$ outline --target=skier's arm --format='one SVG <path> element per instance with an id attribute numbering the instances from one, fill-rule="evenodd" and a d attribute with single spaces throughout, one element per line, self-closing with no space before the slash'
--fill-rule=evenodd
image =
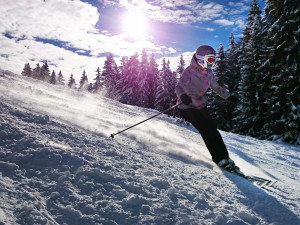
<path id="1" fill-rule="evenodd" d="M 190 95 L 189 94 L 189 92 L 187 91 L 189 87 L 190 79 L 190 77 L 186 70 L 185 70 L 179 80 L 179 81 L 176 86 L 175 90 L 176 94 L 179 98 L 184 94 Z"/>
<path id="2" fill-rule="evenodd" d="M 216 78 L 213 78 L 210 84 L 210 85 L 214 92 L 215 92 L 221 97 L 224 99 L 226 99 L 230 97 L 230 94 L 228 90 L 224 88 L 223 88 L 219 85 L 215 79 Z"/>

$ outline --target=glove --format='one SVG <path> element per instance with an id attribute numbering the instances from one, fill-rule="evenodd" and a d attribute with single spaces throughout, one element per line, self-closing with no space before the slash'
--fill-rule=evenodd
<path id="1" fill-rule="evenodd" d="M 182 94 L 180 98 L 183 104 L 185 105 L 189 105 L 192 101 L 191 97 L 186 94 Z"/>
<path id="2" fill-rule="evenodd" d="M 222 89 L 221 94 L 220 92 L 220 96 L 224 99 L 228 99 L 230 97 L 230 93 L 225 89 Z"/>

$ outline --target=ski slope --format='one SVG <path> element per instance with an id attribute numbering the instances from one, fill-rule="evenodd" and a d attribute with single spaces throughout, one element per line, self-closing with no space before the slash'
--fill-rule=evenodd
<path id="1" fill-rule="evenodd" d="M 0 77 L 0 224 L 81 224 L 168 224 L 172 225 L 209 224 L 229 224 L 233 225 L 254 224 L 293 225 L 300 224 L 300 176 L 299 169 L 300 147 L 286 144 L 260 140 L 227 132 L 221 132 L 232 158 L 245 173 L 259 176 L 278 181 L 273 187 L 262 189 L 239 177 L 221 170 L 213 163 L 201 137 L 192 126 L 179 123 L 173 118 L 161 115 L 110 139 L 110 134 L 119 131 L 158 113 L 154 110 L 140 108 L 119 103 L 101 96 L 70 89 L 66 87 L 51 85 L 32 79 L 1 70 Z"/>

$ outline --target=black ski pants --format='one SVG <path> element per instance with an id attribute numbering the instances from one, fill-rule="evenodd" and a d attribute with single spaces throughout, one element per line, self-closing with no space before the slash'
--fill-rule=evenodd
<path id="1" fill-rule="evenodd" d="M 217 129 L 207 109 L 208 108 L 206 108 L 198 110 L 199 109 L 179 109 L 180 113 L 180 116 L 190 123 L 198 130 L 202 137 L 212 157 L 212 160 L 216 163 L 217 163 L 224 159 L 228 159 L 229 157 L 228 151 L 224 143 L 220 133 Z"/>

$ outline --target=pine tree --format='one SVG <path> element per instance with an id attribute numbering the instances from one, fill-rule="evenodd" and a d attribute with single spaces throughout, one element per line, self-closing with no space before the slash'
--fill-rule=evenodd
<path id="1" fill-rule="evenodd" d="M 177 74 L 176 72 L 172 72 L 170 66 L 170 62 L 168 59 L 167 65 L 166 82 L 166 87 L 168 94 L 168 108 L 175 104 L 176 95 L 175 90 L 175 89 L 177 82 Z"/>
<path id="2" fill-rule="evenodd" d="M 113 55 L 110 53 L 107 57 L 105 63 L 102 73 L 102 76 L 104 80 L 104 83 L 103 81 L 107 94 L 106 92 L 106 97 L 113 98 L 111 99 L 116 99 L 116 95 L 117 89 L 116 91 L 117 82 L 120 78 L 120 74 L 119 69 L 116 63 L 115 62 Z"/>
<path id="3" fill-rule="evenodd" d="M 61 71 L 59 71 L 57 82 L 59 85 L 65 85 L 65 81 L 64 76 L 63 76 Z"/>
<path id="4" fill-rule="evenodd" d="M 253 123 L 255 119 L 256 115 L 255 108 L 257 108 L 257 79 L 260 75 L 258 72 L 256 63 L 255 52 L 257 51 L 258 45 L 257 40 L 252 36 L 259 31 L 255 31 L 257 28 L 256 23 L 261 14 L 260 6 L 257 0 L 253 0 L 250 6 L 251 8 L 248 14 L 246 27 L 243 31 L 242 46 L 242 54 L 239 59 L 242 64 L 241 73 L 241 81 L 239 87 L 239 103 L 236 110 L 238 116 L 235 118 L 237 126 L 236 125 L 237 130 L 243 134 L 250 135 L 255 135 L 256 128 Z"/>
<path id="5" fill-rule="evenodd" d="M 252 128 L 253 132 L 249 134 L 255 137 L 260 137 L 264 132 L 263 128 L 265 121 L 263 114 L 267 111 L 265 106 L 267 87 L 268 83 L 263 70 L 262 67 L 266 47 L 262 41 L 263 40 L 262 31 L 263 26 L 262 25 L 261 14 L 255 14 L 252 26 L 252 31 L 250 40 L 252 51 L 253 64 L 254 72 L 253 70 L 254 77 L 254 81 L 256 86 L 255 89 L 255 94 L 254 99 L 252 102 L 252 106 L 253 112 L 250 120 L 252 124 Z"/>
<path id="6" fill-rule="evenodd" d="M 234 126 L 234 120 L 235 116 L 236 116 L 234 112 L 239 102 L 238 87 L 238 85 L 241 79 L 240 68 L 241 70 L 241 65 L 240 65 L 238 60 L 239 56 L 241 53 L 240 48 L 240 44 L 235 41 L 235 38 L 233 33 L 231 33 L 231 35 L 229 39 L 229 47 L 226 52 L 226 59 L 228 67 L 227 73 L 226 76 L 226 83 L 231 96 L 230 97 L 229 102 L 226 106 L 228 114 L 230 119 L 227 120 L 227 125 L 228 125 L 230 131 Z"/>
<path id="7" fill-rule="evenodd" d="M 165 57 L 163 60 L 163 68 L 160 72 L 159 70 L 158 79 L 158 84 L 156 92 L 155 104 L 155 108 L 159 111 L 163 111 L 166 107 L 165 108 L 166 103 L 168 100 L 166 91 L 165 90 L 163 69 L 166 67 Z"/>
<path id="8" fill-rule="evenodd" d="M 88 90 L 89 83 L 88 82 L 88 78 L 84 69 L 80 82 L 80 86 L 79 89 L 82 90 Z"/>
<path id="9" fill-rule="evenodd" d="M 46 82 L 50 82 L 51 79 L 50 74 L 49 65 L 48 67 L 47 59 L 42 66 L 40 70 L 40 73 L 38 79 L 43 81 Z"/>
<path id="10" fill-rule="evenodd" d="M 166 61 L 164 57 L 162 65 L 162 68 L 159 73 L 159 81 L 157 90 L 156 95 L 155 108 L 160 111 L 166 110 L 168 108 L 173 104 L 174 104 L 175 98 L 175 86 L 177 82 L 176 77 L 172 72 L 169 65 L 170 64 L 169 60 L 166 64 Z"/>
<path id="11" fill-rule="evenodd" d="M 118 100 L 123 103 L 128 104 L 129 98 L 127 95 L 128 95 L 130 88 L 129 80 L 127 79 L 128 73 L 128 66 L 127 68 L 128 62 L 128 57 L 124 56 L 123 56 L 121 60 L 121 65 L 119 69 L 120 71 L 120 78 L 121 79 L 117 80 L 116 87 L 116 95 Z"/>
<path id="12" fill-rule="evenodd" d="M 215 93 L 210 91 L 210 99 L 208 102 L 208 107 L 210 111 L 213 118 L 217 121 L 218 121 L 218 128 L 224 130 L 228 131 L 229 130 L 228 121 L 231 120 L 231 116 L 229 112 L 228 111 L 228 101 L 221 98 Z M 222 43 L 220 43 L 217 53 L 216 60 L 216 64 L 214 70 L 215 78 L 219 85 L 223 87 L 228 89 L 227 83 L 228 81 L 227 74 L 228 76 L 228 66 L 225 53 L 224 48 Z"/>
<path id="13" fill-rule="evenodd" d="M 127 72 L 126 77 L 128 78 L 129 84 L 127 95 L 128 97 L 128 104 L 132 105 L 136 105 L 139 99 L 139 85 L 140 81 L 139 70 L 139 65 L 140 63 L 138 59 L 138 55 L 136 52 L 135 55 L 131 56 L 127 64 Z"/>
<path id="14" fill-rule="evenodd" d="M 300 100 L 299 91 L 300 75 L 300 68 L 298 64 L 300 61 L 299 41 L 300 37 L 299 31 L 300 27 L 300 2 L 288 0 L 284 1 L 266 1 L 265 14 L 264 23 L 265 21 L 265 38 L 269 52 L 269 59 L 267 62 L 270 73 L 271 90 L 272 95 L 268 103 L 269 109 L 269 119 L 264 128 L 268 133 L 268 135 L 272 140 L 277 139 L 291 143 L 298 144 L 300 143 L 299 127 L 300 121 L 299 122 L 300 108 L 299 104 Z"/>
<path id="15" fill-rule="evenodd" d="M 54 69 L 51 75 L 50 83 L 55 85 L 57 83 L 56 79 L 56 75 Z"/>
<path id="16" fill-rule="evenodd" d="M 149 104 L 148 102 L 149 108 L 153 108 L 156 106 L 154 106 L 156 98 L 156 93 L 158 85 L 159 78 L 158 80 L 159 72 L 158 65 L 155 60 L 154 54 L 153 53 L 150 59 L 148 71 L 149 83 Z"/>
<path id="17" fill-rule="evenodd" d="M 181 76 L 185 68 L 185 63 L 183 57 L 183 56 L 181 53 L 179 64 L 176 72 L 179 74 L 179 78 Z"/>
<path id="18" fill-rule="evenodd" d="M 127 57 L 123 57 L 121 61 L 121 68 L 120 66 L 121 74 L 120 79 L 116 82 L 117 84 L 117 90 L 116 92 L 119 100 L 124 103 L 132 105 L 137 105 L 139 98 L 139 87 L 140 79 L 139 75 L 140 71 L 140 63 L 138 59 L 138 55 L 136 52 L 135 55 L 131 56 L 129 60 L 128 61 Z"/>
<path id="19" fill-rule="evenodd" d="M 39 63 L 37 63 L 35 68 L 33 69 L 32 73 L 32 77 L 35 79 L 39 79 L 41 70 Z"/>
<path id="20" fill-rule="evenodd" d="M 138 84 L 138 88 L 139 96 L 138 100 L 137 105 L 141 107 L 148 108 L 150 107 L 149 102 L 150 92 L 150 88 L 149 84 L 150 84 L 149 78 L 150 78 L 148 74 L 148 69 L 149 65 L 147 57 L 147 53 L 145 49 L 143 49 L 142 54 L 142 58 L 139 67 L 140 68 L 139 73 L 139 77 L 140 81 Z"/>
<path id="21" fill-rule="evenodd" d="M 76 88 L 76 82 L 74 78 L 73 79 L 73 74 L 71 74 L 68 84 L 68 87 L 73 89 Z"/>
<path id="22" fill-rule="evenodd" d="M 94 78 L 95 82 L 91 88 L 90 86 L 90 90 L 94 92 L 95 93 L 99 93 L 101 90 L 103 85 L 102 84 L 103 81 L 102 81 L 100 68 L 98 67 L 96 71 L 96 76 L 95 80 Z"/>
<path id="23" fill-rule="evenodd" d="M 267 47 L 267 55 L 264 60 L 262 68 L 265 72 L 265 77 L 268 81 L 268 90 L 269 95 L 266 101 L 266 106 L 265 119 L 266 123 L 263 128 L 265 134 L 261 137 L 267 139 L 273 136 L 276 140 L 276 136 L 280 137 L 279 132 L 280 127 L 274 126 L 274 120 L 278 120 L 275 117 L 280 118 L 280 111 L 277 109 L 280 108 L 276 106 L 276 102 L 277 96 L 282 94 L 273 89 L 276 87 L 273 82 L 275 77 L 277 73 L 277 64 L 280 63 L 278 58 L 275 55 L 276 41 L 280 33 L 278 25 L 278 20 L 281 16 L 283 6 L 283 2 L 278 0 L 274 1 L 266 0 L 265 11 L 265 15 L 263 19 L 263 23 L 264 27 L 262 32 L 263 32 L 264 39 L 263 40 Z"/>
<path id="24" fill-rule="evenodd" d="M 32 76 L 32 70 L 29 63 L 26 63 L 23 69 L 22 74 L 24 76 L 32 77 L 30 76 Z"/>

